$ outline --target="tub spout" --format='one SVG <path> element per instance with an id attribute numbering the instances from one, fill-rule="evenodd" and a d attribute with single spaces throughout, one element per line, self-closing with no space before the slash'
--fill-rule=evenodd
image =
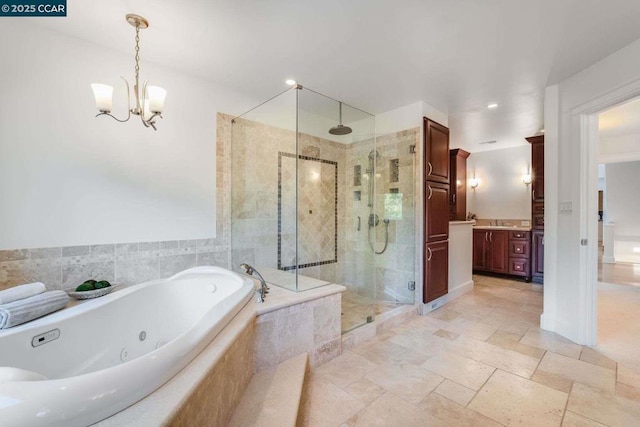
<path id="1" fill-rule="evenodd" d="M 245 273 L 249 275 L 253 275 L 257 276 L 261 284 L 260 289 L 256 290 L 256 302 L 260 302 L 260 303 L 264 302 L 266 295 L 269 291 L 269 288 L 266 282 L 260 273 L 251 266 L 245 263 L 241 263 L 240 267 Z"/>

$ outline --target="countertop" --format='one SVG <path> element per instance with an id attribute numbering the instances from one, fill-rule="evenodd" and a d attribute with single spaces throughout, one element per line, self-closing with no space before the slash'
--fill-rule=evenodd
<path id="1" fill-rule="evenodd" d="M 531 227 L 515 226 L 497 226 L 485 225 L 481 225 L 479 226 L 477 225 L 473 227 L 474 229 L 493 230 L 498 230 L 519 231 L 531 231 Z"/>

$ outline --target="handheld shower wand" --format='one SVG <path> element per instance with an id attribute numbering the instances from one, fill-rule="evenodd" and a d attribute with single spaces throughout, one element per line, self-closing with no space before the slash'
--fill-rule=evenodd
<path id="1" fill-rule="evenodd" d="M 254 268 L 248 264 L 242 263 L 240 267 L 245 273 L 251 276 L 255 274 L 260 281 L 261 285 L 260 289 L 256 291 L 257 295 L 256 296 L 256 302 L 264 302 L 265 297 L 269 290 L 270 289 L 261 274 Z"/>

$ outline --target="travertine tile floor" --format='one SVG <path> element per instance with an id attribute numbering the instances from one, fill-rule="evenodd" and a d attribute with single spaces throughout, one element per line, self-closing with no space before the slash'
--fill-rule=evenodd
<path id="1" fill-rule="evenodd" d="M 538 327 L 542 304 L 542 292 L 527 284 L 505 280 L 476 276 L 476 289 L 427 316 L 421 316 L 349 351 L 317 369 L 309 375 L 302 405 L 301 424 L 311 426 L 483 426 L 515 425 L 536 426 L 640 426 L 640 375 L 587 347 L 580 346 Z"/>

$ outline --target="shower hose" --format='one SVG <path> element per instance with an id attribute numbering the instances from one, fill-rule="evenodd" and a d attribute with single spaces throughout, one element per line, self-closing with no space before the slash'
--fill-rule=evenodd
<path id="1" fill-rule="evenodd" d="M 368 241 L 371 248 L 374 253 L 379 255 L 385 252 L 387 248 L 388 244 L 388 231 L 389 219 L 384 219 L 383 221 L 385 225 L 385 241 L 384 246 L 381 251 L 376 251 L 374 245 L 371 241 L 371 230 L 375 227 L 370 225 L 368 228 Z M 375 242 L 375 237 L 374 240 Z"/>

